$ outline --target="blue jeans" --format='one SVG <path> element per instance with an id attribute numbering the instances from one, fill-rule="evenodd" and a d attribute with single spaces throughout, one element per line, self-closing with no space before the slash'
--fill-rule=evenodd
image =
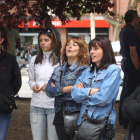
<path id="1" fill-rule="evenodd" d="M 33 106 L 31 106 L 30 109 L 30 120 L 32 132 L 33 138 L 33 140 L 46 140 L 46 131 L 47 129 L 48 139 L 49 140 L 58 140 L 57 134 L 56 133 L 55 126 L 53 124 L 54 117 L 55 115 L 54 111 L 56 110 L 52 109 L 46 109 Z"/>
<path id="2" fill-rule="evenodd" d="M 12 113 L 6 114 L 0 112 L 0 140 L 6 140 L 6 136 L 8 128 L 12 115 Z"/>

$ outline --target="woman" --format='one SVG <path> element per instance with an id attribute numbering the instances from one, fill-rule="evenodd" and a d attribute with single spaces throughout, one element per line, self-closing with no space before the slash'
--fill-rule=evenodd
<path id="1" fill-rule="evenodd" d="M 16 95 L 18 92 L 21 86 L 21 76 L 20 72 L 19 67 L 15 58 L 15 57 L 8 53 L 7 52 L 9 44 L 8 41 L 8 37 L 6 29 L 2 26 L 0 26 L 0 93 L 7 97 L 11 97 L 12 95 Z M 12 115 L 12 113 L 5 114 L 1 112 L 0 113 L 0 140 L 6 140 L 6 136 L 8 128 Z M 3 47 L 3 51 L 2 49 Z"/>
<path id="2" fill-rule="evenodd" d="M 33 140 L 46 140 L 46 129 L 48 136 L 48 140 L 58 140 L 57 135 L 55 131 L 55 128 L 52 121 L 53 121 L 54 117 L 54 99 L 47 96 L 45 92 L 45 88 L 47 84 L 46 84 L 50 78 L 53 71 L 56 66 L 58 66 L 59 60 L 59 55 L 60 53 L 58 49 L 58 43 L 55 36 L 54 31 L 53 33 L 51 29 L 43 29 L 39 32 L 38 41 L 39 49 L 38 54 L 32 57 L 30 61 L 29 70 L 29 83 L 30 87 L 33 91 L 31 102 L 30 113 L 30 120 L 33 138 Z"/>
<path id="3" fill-rule="evenodd" d="M 120 84 L 121 84 L 120 70 L 116 63 L 113 51 L 110 42 L 107 38 L 96 38 L 92 40 L 91 40 L 89 44 L 89 48 L 91 64 L 91 68 L 86 69 L 82 74 L 77 80 L 74 87 L 71 89 L 71 93 L 72 97 L 76 102 L 81 103 L 82 103 L 82 106 L 80 111 L 80 115 L 78 121 L 78 125 L 80 125 L 82 120 L 82 117 L 85 112 L 85 110 L 89 105 L 88 112 L 88 116 L 93 118 L 95 119 L 99 119 L 107 117 L 111 110 L 111 124 L 115 125 L 116 115 L 114 107 L 112 110 L 113 104 L 114 104 L 117 97 L 118 92 Z"/>
<path id="4" fill-rule="evenodd" d="M 87 67 L 88 67 L 89 63 L 89 58 L 88 49 L 86 44 L 81 38 L 77 37 L 72 37 L 67 40 L 62 52 L 62 63 L 63 65 L 56 68 L 55 69 L 50 79 L 46 88 L 46 92 L 49 97 L 55 97 L 55 113 L 56 111 L 54 122 L 53 122 L 55 126 L 59 140 L 68 140 L 73 139 L 73 136 L 71 136 L 67 135 L 64 128 L 64 124 L 63 111 L 65 111 L 65 113 L 69 113 L 79 111 L 81 106 L 81 104 L 79 104 L 72 100 L 71 95 L 71 89 L 73 86 L 76 80 Z M 64 108 L 62 107 L 65 106 Z"/>

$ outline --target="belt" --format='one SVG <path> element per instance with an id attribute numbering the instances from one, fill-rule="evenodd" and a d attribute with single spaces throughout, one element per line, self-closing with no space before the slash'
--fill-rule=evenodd
<path id="1" fill-rule="evenodd" d="M 132 58 L 123 57 L 123 59 L 130 59 Z"/>

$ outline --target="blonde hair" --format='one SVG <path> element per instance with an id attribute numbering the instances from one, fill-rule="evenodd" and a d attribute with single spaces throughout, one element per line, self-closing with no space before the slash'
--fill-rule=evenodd
<path id="1" fill-rule="evenodd" d="M 88 50 L 88 46 L 87 46 L 86 42 L 79 37 L 71 37 L 69 38 L 68 38 L 66 42 L 64 48 L 63 46 L 62 55 L 62 64 L 65 64 L 68 60 L 67 56 L 66 55 L 66 47 L 68 42 L 72 40 L 76 43 L 77 43 L 80 48 L 78 56 L 78 61 L 80 66 L 85 65 L 91 66 L 90 65 L 90 59 Z"/>

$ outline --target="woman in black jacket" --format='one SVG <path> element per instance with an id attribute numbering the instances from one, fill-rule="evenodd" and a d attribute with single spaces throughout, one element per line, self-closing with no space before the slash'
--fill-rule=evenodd
<path id="1" fill-rule="evenodd" d="M 8 46 L 8 37 L 6 29 L 2 26 L 0 26 L 0 93 L 2 93 L 5 97 L 9 97 L 10 98 L 18 93 L 19 90 L 21 86 L 21 76 L 20 72 L 19 67 L 15 58 L 15 57 L 8 53 L 7 54 Z M 10 113 L 6 114 L 1 111 L 0 110 L 0 140 L 6 140 L 6 136 L 9 124 L 11 119 L 12 113 Z M 1 110 L 1 107 L 0 109 Z"/>

